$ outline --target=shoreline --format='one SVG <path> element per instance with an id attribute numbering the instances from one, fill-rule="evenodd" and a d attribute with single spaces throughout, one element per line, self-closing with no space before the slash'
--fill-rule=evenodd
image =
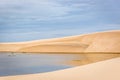
<path id="1" fill-rule="evenodd" d="M 16 52 L 4 51 L 0 51 L 0 53 L 29 53 L 42 54 L 120 54 L 120 52 Z"/>
<path id="2" fill-rule="evenodd" d="M 13 76 L 0 77 L 0 80 L 28 80 L 26 79 L 31 80 L 81 80 L 79 79 L 86 80 L 119 80 L 120 78 L 120 76 L 117 74 L 120 74 L 120 58 L 116 58 L 108 60 L 107 60 L 94 63 L 86 65 L 80 66 L 73 68 L 72 68 L 61 70 L 51 72 L 34 74 L 23 75 Z"/>

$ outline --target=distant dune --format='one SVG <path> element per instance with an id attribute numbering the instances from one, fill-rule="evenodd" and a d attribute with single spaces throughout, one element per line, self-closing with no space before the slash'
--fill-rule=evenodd
<path id="1" fill-rule="evenodd" d="M 52 39 L 44 40 L 40 40 L 24 42 L 8 43 L 0 43 L 0 52 L 120 52 L 120 30 L 116 30 L 112 31 L 100 32 L 95 33 L 82 35 L 78 36 L 74 36 L 61 38 Z"/>

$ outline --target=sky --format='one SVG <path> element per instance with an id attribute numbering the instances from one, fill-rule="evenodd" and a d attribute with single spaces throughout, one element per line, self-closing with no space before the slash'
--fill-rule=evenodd
<path id="1" fill-rule="evenodd" d="M 94 32 L 110 30 L 120 30 L 120 0 L 0 0 L 0 42 L 15 42 L 28 41 L 42 39 L 56 38 L 61 37 L 77 35 L 89 33 Z"/>

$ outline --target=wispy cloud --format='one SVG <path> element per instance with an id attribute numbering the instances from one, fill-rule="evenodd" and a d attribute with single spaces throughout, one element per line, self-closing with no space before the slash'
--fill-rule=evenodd
<path id="1" fill-rule="evenodd" d="M 55 19 L 57 17 L 61 17 L 66 16 L 76 11 L 80 11 L 86 9 L 84 8 L 89 7 L 89 4 L 87 3 L 74 3 L 69 5 L 65 5 L 56 0 L 21 0 L 23 1 L 15 0 L 0 0 L 0 14 L 3 14 L 1 15 L 9 18 L 24 19 L 24 20 L 26 19 L 34 19 L 45 20 L 54 18 Z M 24 18 L 25 16 L 25 19 Z"/>

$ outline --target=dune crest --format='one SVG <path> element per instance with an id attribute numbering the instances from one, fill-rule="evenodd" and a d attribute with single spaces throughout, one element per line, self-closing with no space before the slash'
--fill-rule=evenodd
<path id="1" fill-rule="evenodd" d="M 76 36 L 61 38 L 53 39 L 43 40 L 39 40 L 26 42 L 10 43 L 0 43 L 0 51 L 3 52 L 120 52 L 120 30 L 115 30 L 117 31 L 110 31 L 94 33 L 85 35 Z"/>

